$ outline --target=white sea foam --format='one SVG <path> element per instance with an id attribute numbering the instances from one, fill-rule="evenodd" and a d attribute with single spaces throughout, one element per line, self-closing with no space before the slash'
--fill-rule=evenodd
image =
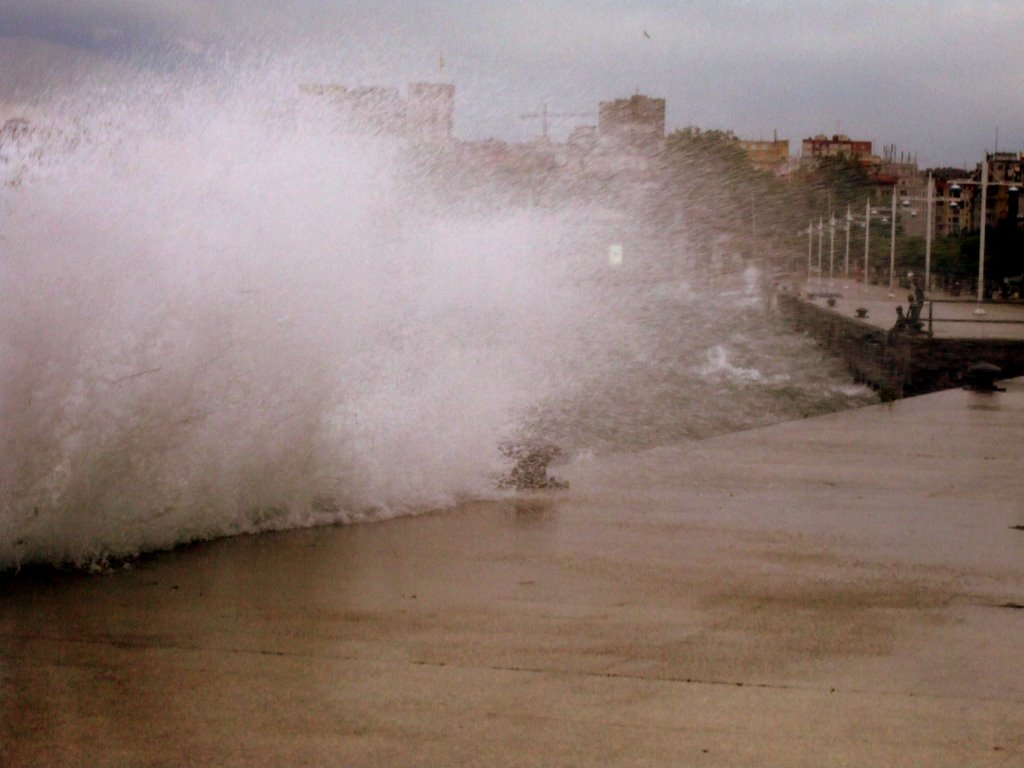
<path id="1" fill-rule="evenodd" d="M 766 375 L 756 368 L 736 365 L 732 362 L 733 354 L 726 344 L 718 344 L 705 350 L 706 361 L 699 369 L 700 375 L 706 377 L 724 377 L 737 382 L 763 383 L 776 385 L 790 381 L 790 376 L 785 373 Z"/>
<path id="2" fill-rule="evenodd" d="M 714 376 L 719 375 L 738 380 L 751 381 L 759 381 L 763 378 L 761 372 L 757 369 L 733 365 L 731 361 L 731 354 L 726 346 L 719 344 L 706 350 L 706 361 L 700 368 L 700 374 L 704 376 Z"/>
<path id="3" fill-rule="evenodd" d="M 860 384 L 837 384 L 832 388 L 838 393 L 848 397 L 871 397 L 872 391 L 868 386 Z"/>
<path id="4" fill-rule="evenodd" d="M 586 333 L 587 300 L 572 278 L 572 263 L 560 249 L 575 239 L 576 214 L 517 209 L 460 216 L 430 207 L 411 185 L 402 156 L 388 140 L 339 134 L 327 121 L 276 118 L 250 87 L 183 86 L 142 78 L 106 95 L 92 93 L 53 121 L 71 141 L 53 142 L 29 179 L 5 190 L 0 319 L 0 569 L 25 561 L 89 561 L 227 533 L 393 514 L 489 491 L 501 437 L 515 432 L 527 407 L 557 392 L 573 363 L 564 339 Z"/>

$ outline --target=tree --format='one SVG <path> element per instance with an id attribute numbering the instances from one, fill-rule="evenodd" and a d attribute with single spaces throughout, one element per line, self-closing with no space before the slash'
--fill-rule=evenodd
<path id="1" fill-rule="evenodd" d="M 1006 278 L 1016 277 L 1024 273 L 1024 235 L 1013 220 L 1003 219 L 993 228 L 989 230 L 986 248 L 986 273 L 995 281 L 1000 283 Z"/>
<path id="2" fill-rule="evenodd" d="M 857 162 L 844 155 L 823 157 L 818 161 L 817 172 L 819 188 L 829 196 L 833 209 L 844 209 L 848 206 L 859 206 L 873 188 L 865 168 Z"/>
<path id="3" fill-rule="evenodd" d="M 800 187 L 779 180 L 775 175 L 754 168 L 732 131 L 710 130 L 689 126 L 668 135 L 661 159 L 661 207 L 668 218 L 675 216 L 685 219 L 688 231 L 699 248 L 724 235 L 733 243 L 732 247 L 746 259 L 757 259 L 773 270 L 795 267 L 804 241 L 800 231 L 806 227 L 808 207 Z"/>

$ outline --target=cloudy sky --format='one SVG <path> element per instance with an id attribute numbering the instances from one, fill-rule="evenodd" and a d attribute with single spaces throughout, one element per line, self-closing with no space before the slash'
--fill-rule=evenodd
<path id="1" fill-rule="evenodd" d="M 593 113 L 598 101 L 639 92 L 667 98 L 669 129 L 689 125 L 733 130 L 745 138 L 770 138 L 775 130 L 797 152 L 800 137 L 837 131 L 916 155 L 922 166 L 975 164 L 989 148 L 1024 151 L 1024 3 L 1019 0 L 924 0 L 837 2 L 822 0 L 631 0 L 504 2 L 368 0 L 0 0 L 0 101 L 33 99 L 43 92 L 70 86 L 66 72 L 127 60 L 171 72 L 183 62 L 215 68 L 223 58 L 210 53 L 237 50 L 287 62 L 288 78 L 399 86 L 413 80 L 448 79 L 458 86 L 456 130 L 463 137 L 524 139 L 539 131 L 539 123 L 519 117 L 546 102 L 551 113 Z M 553 137 L 562 138 L 573 123 L 594 120 L 583 116 L 552 120 Z"/>

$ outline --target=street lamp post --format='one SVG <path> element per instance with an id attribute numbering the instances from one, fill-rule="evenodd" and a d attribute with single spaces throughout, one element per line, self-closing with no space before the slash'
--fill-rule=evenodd
<path id="1" fill-rule="evenodd" d="M 869 284 L 869 251 L 870 229 L 870 218 L 871 214 L 870 205 L 870 198 L 866 199 L 865 218 L 865 231 L 864 270 L 863 279 L 864 289 L 866 290 Z"/>
<path id="2" fill-rule="evenodd" d="M 949 191 L 953 193 L 953 201 L 949 203 L 951 208 L 958 203 L 961 185 L 981 186 L 981 208 L 979 218 L 979 262 L 978 271 L 977 302 L 974 314 L 983 316 L 986 312 L 982 305 L 984 297 L 985 259 L 988 186 L 1008 187 L 1011 195 L 1019 195 L 1019 189 L 1016 182 L 993 182 L 989 180 L 989 166 L 987 150 L 984 159 L 981 165 L 982 177 L 980 182 L 972 180 L 960 180 L 949 187 Z M 928 195 L 931 197 L 931 188 Z"/>
<path id="3" fill-rule="evenodd" d="M 822 273 L 822 259 L 823 237 L 823 221 L 821 217 L 819 217 L 818 228 L 818 251 L 817 268 L 818 286 L 821 287 Z"/>
<path id="4" fill-rule="evenodd" d="M 896 187 L 894 184 L 892 192 L 890 255 L 889 290 L 888 297 L 893 299 L 894 293 L 895 257 L 896 216 Z"/>
<path id="5" fill-rule="evenodd" d="M 931 253 L 933 221 L 933 205 L 934 185 L 932 174 L 929 173 L 927 184 L 927 189 L 926 196 L 927 200 L 926 217 L 926 234 L 924 291 L 929 294 L 931 289 L 930 283 L 931 277 Z"/>
<path id="6" fill-rule="evenodd" d="M 834 284 L 834 238 L 836 222 L 835 219 L 834 214 L 830 214 L 830 225 L 829 229 L 830 233 L 830 257 L 829 261 L 830 267 L 830 279 L 829 283 L 830 287 Z"/>
<path id="7" fill-rule="evenodd" d="M 848 203 L 845 221 L 845 251 L 844 276 L 847 281 L 849 278 L 849 256 L 850 234 L 852 219 L 850 210 L 850 206 Z"/>
<path id="8" fill-rule="evenodd" d="M 984 277 L 985 243 L 987 216 L 988 161 L 987 150 L 982 165 L 980 228 L 979 255 L 979 274 L 978 279 L 977 302 L 974 314 L 979 315 L 985 314 L 982 304 L 984 293 Z"/>
<path id="9" fill-rule="evenodd" d="M 807 229 L 808 237 L 808 264 L 807 268 L 808 272 L 807 277 L 808 284 L 810 283 L 812 275 L 812 263 L 813 241 L 813 236 L 814 230 L 813 221 L 810 221 Z"/>
<path id="10" fill-rule="evenodd" d="M 876 210 L 872 212 L 870 195 L 866 200 L 863 224 L 865 229 L 864 250 L 863 285 L 866 290 L 870 282 L 870 223 L 873 217 L 881 217 L 881 223 L 886 223 L 887 219 Z M 895 227 L 893 223 L 891 234 L 890 262 L 889 296 L 893 298 L 895 248 L 894 243 Z M 893 212 L 896 209 L 894 197 Z M 853 214 L 848 214 L 852 222 Z M 890 214 L 895 222 L 894 214 Z"/>
<path id="11" fill-rule="evenodd" d="M 925 198 L 908 196 L 903 198 L 903 206 L 909 206 L 911 201 L 925 201 L 927 206 L 926 217 L 925 252 L 925 275 L 923 287 L 926 292 L 930 290 L 931 255 L 933 192 L 933 180 L 929 173 L 927 192 Z M 895 186 L 891 217 L 890 270 L 890 280 L 889 297 L 893 298 L 895 265 L 895 237 L 897 208 L 895 200 Z M 916 216 L 916 211 L 911 214 Z"/>

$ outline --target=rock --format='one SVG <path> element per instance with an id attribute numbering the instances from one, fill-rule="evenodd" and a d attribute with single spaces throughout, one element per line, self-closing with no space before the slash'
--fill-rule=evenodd
<path id="1" fill-rule="evenodd" d="M 513 488 L 517 490 L 552 489 L 567 488 L 568 483 L 549 476 L 547 470 L 549 462 L 562 454 L 561 450 L 556 445 L 531 440 L 519 441 L 508 441 L 499 446 L 502 454 L 514 462 L 512 467 L 498 482 L 499 488 Z"/>

